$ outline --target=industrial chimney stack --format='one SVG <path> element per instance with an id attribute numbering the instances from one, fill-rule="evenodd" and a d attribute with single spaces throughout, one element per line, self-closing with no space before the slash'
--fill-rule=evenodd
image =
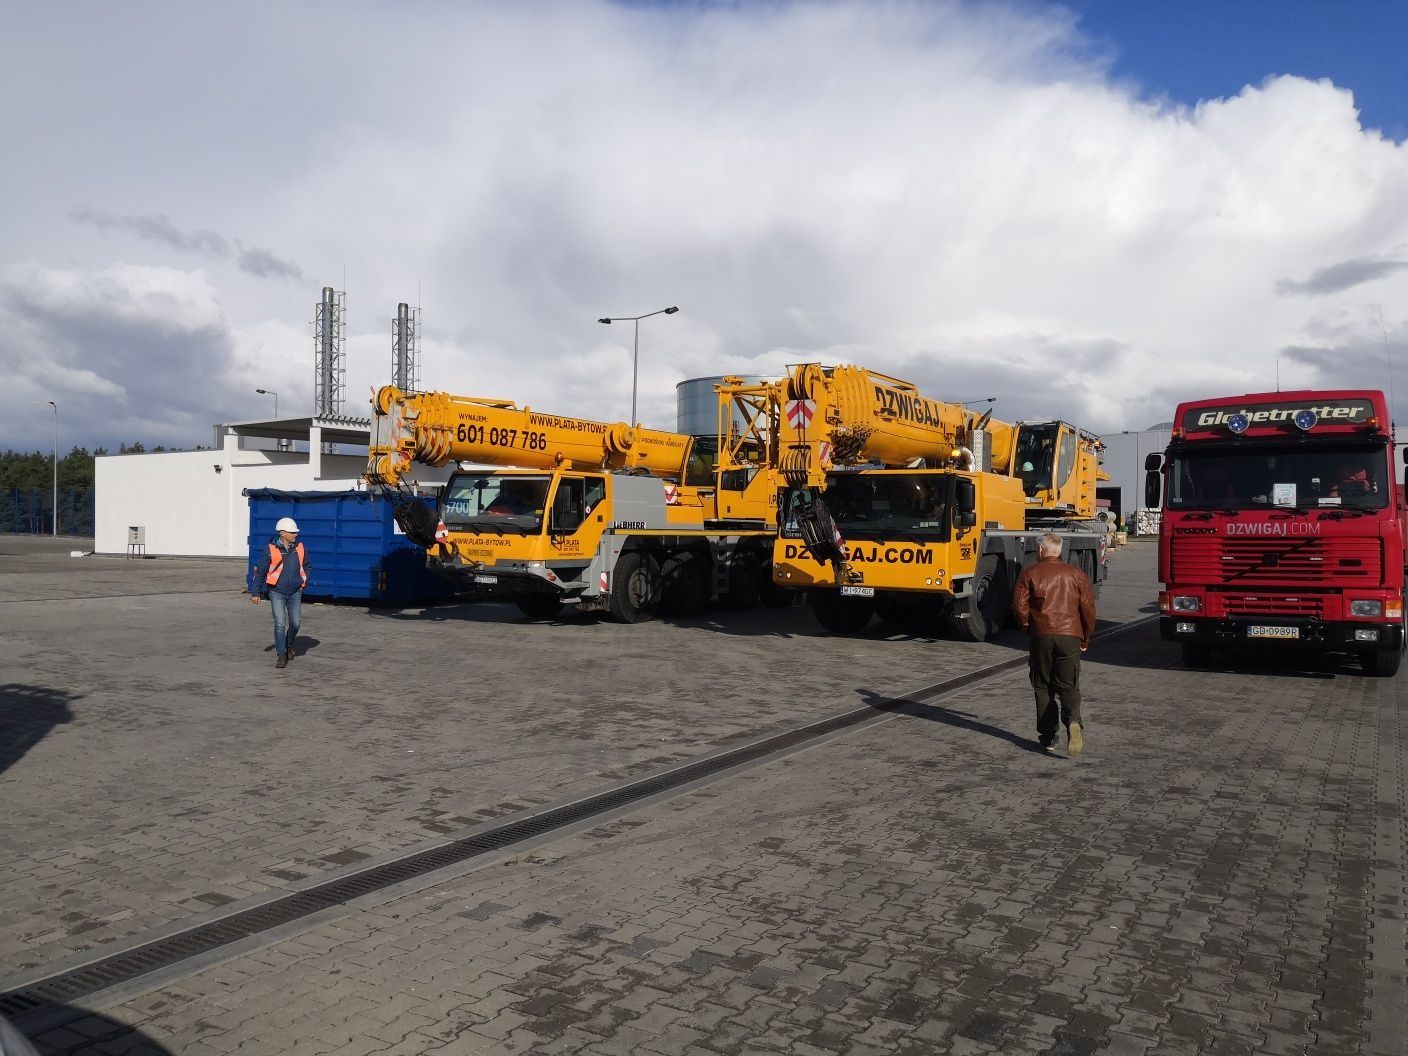
<path id="1" fill-rule="evenodd" d="M 345 293 L 328 286 L 323 288 L 321 300 L 317 303 L 315 319 L 315 363 L 314 412 L 316 417 L 336 417 L 340 414 L 345 396 L 345 366 L 343 346 L 345 331 Z"/>
<path id="2" fill-rule="evenodd" d="M 419 308 L 412 310 L 405 302 L 398 304 L 396 317 L 393 323 L 393 363 L 392 384 L 403 392 L 417 392 L 420 385 Z"/>

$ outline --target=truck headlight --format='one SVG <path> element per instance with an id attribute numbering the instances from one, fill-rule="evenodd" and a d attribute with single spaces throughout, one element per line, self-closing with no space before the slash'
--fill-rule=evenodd
<path id="1" fill-rule="evenodd" d="M 1172 610 L 1178 612 L 1196 612 L 1201 610 L 1201 600 L 1198 596 L 1175 595 L 1172 599 Z"/>
<path id="2" fill-rule="evenodd" d="M 1382 617 L 1383 609 L 1382 603 L 1377 600 L 1353 600 L 1350 604 L 1350 612 L 1352 616 L 1369 617 Z"/>
<path id="3" fill-rule="evenodd" d="M 1378 641 L 1379 637 L 1379 632 L 1377 628 L 1356 628 L 1354 632 L 1354 640 L 1367 642 Z"/>

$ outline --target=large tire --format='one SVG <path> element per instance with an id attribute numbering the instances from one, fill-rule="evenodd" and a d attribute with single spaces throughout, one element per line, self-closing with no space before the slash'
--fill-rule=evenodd
<path id="1" fill-rule="evenodd" d="M 870 620 L 873 613 L 873 604 L 870 599 L 841 596 L 837 590 L 813 590 L 809 592 L 809 604 L 818 622 L 828 631 L 841 634 L 853 634 L 863 630 Z"/>
<path id="2" fill-rule="evenodd" d="M 744 611 L 754 609 L 759 604 L 760 574 L 758 566 L 750 555 L 736 555 L 730 564 L 728 589 L 720 596 L 720 603 L 726 609 L 732 611 Z"/>
<path id="3" fill-rule="evenodd" d="M 555 596 L 548 594 L 532 594 L 517 598 L 516 604 L 524 615 L 534 619 L 549 619 L 557 616 L 563 607 L 563 602 Z"/>
<path id="4" fill-rule="evenodd" d="M 772 578 L 772 567 L 769 562 L 765 562 L 760 565 L 760 582 L 759 597 L 763 606 L 771 608 L 780 608 L 792 606 L 799 594 L 795 589 L 781 585 Z"/>
<path id="5" fill-rule="evenodd" d="M 955 599 L 949 610 L 947 621 L 949 632 L 958 640 L 982 643 L 999 632 L 1010 604 L 1010 585 L 1007 578 L 1005 563 L 993 554 L 980 558 L 968 596 Z"/>
<path id="6" fill-rule="evenodd" d="M 1205 643 L 1185 642 L 1182 646 L 1182 654 L 1183 662 L 1186 667 L 1197 669 L 1204 669 L 1211 666 L 1213 658 L 1213 647 Z"/>
<path id="7" fill-rule="evenodd" d="M 696 555 L 678 554 L 666 561 L 661 572 L 661 591 L 660 610 L 662 614 L 670 616 L 693 616 L 703 612 L 706 607 L 711 593 L 704 564 Z"/>
<path id="8" fill-rule="evenodd" d="M 647 555 L 630 551 L 619 558 L 610 578 L 610 589 L 607 606 L 608 615 L 617 622 L 632 624 L 647 622 L 654 618 L 659 605 L 660 593 L 660 573 L 654 559 Z"/>
<path id="9" fill-rule="evenodd" d="M 1397 673 L 1400 667 L 1402 656 L 1402 651 L 1366 650 L 1359 653 L 1359 659 L 1364 675 L 1371 677 L 1392 677 Z"/>

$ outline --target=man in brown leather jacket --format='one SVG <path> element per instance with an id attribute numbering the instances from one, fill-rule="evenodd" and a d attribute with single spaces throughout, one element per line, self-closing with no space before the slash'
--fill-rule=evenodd
<path id="1" fill-rule="evenodd" d="M 1042 748 L 1051 751 L 1058 733 L 1058 713 L 1052 698 L 1060 698 L 1059 720 L 1067 726 L 1069 751 L 1073 756 L 1083 752 L 1083 727 L 1080 707 L 1079 670 L 1081 654 L 1086 651 L 1095 628 L 1096 613 L 1092 585 L 1083 571 L 1061 560 L 1062 538 L 1049 532 L 1038 541 L 1038 562 L 1022 571 L 1015 585 L 1012 607 L 1017 623 L 1030 634 L 1029 670 L 1036 701 L 1038 737 Z"/>

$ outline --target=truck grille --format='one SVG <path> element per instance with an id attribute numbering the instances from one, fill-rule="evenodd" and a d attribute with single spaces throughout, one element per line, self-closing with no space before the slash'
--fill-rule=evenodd
<path id="1" fill-rule="evenodd" d="M 1226 594 L 1220 596 L 1223 600 L 1228 616 L 1233 618 L 1244 617 L 1276 616 L 1324 619 L 1325 599 L 1321 596 L 1277 596 Z"/>
<path id="2" fill-rule="evenodd" d="M 1191 585 L 1238 584 L 1333 584 L 1338 585 L 1373 584 L 1381 581 L 1382 564 L 1379 540 L 1372 538 L 1260 538 L 1184 537 L 1175 539 L 1172 549 L 1172 582 Z"/>

